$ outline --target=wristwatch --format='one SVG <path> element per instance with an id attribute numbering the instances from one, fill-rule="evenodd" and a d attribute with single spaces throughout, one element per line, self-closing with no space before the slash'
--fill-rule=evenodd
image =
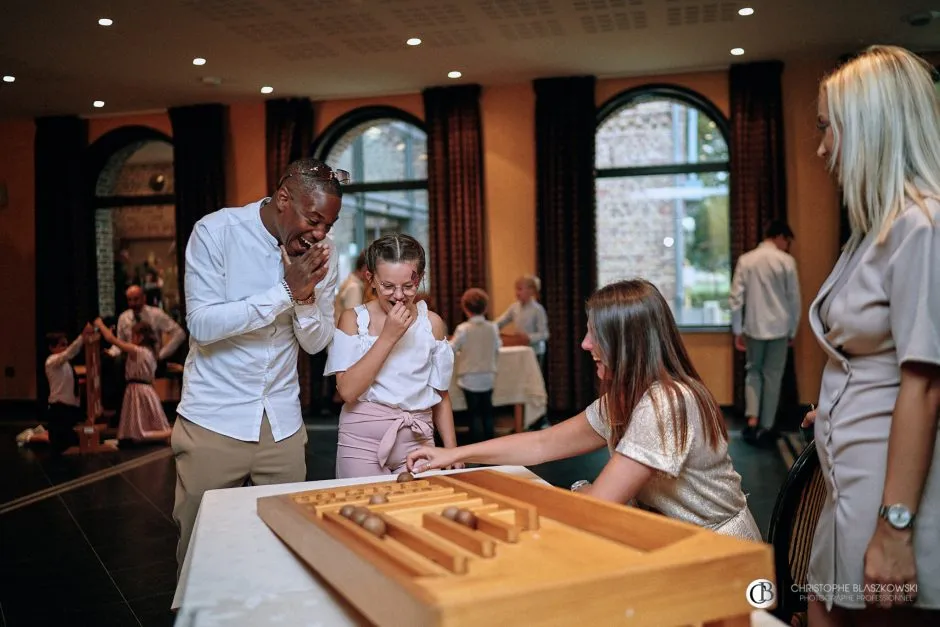
<path id="1" fill-rule="evenodd" d="M 904 504 L 894 504 L 890 505 L 882 505 L 879 509 L 879 517 L 883 519 L 893 528 L 899 530 L 906 530 L 912 528 L 914 523 L 915 515 Z"/>
<path id="2" fill-rule="evenodd" d="M 570 486 L 570 491 L 576 492 L 586 486 L 591 485 L 591 481 L 583 480 L 583 479 L 575 482 Z"/>

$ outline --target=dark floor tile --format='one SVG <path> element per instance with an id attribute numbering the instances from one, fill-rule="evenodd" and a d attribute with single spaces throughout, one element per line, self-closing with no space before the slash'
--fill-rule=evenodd
<path id="1" fill-rule="evenodd" d="M 140 493 L 141 497 L 153 506 L 166 518 L 171 519 L 175 499 L 176 471 L 175 461 L 171 456 L 124 472 L 121 476 L 125 482 Z"/>
<path id="2" fill-rule="evenodd" d="M 175 620 L 177 614 L 170 609 L 174 594 L 162 594 L 134 600 L 129 602 L 132 609 L 143 627 L 173 627 Z"/>
<path id="3" fill-rule="evenodd" d="M 145 503 L 143 496 L 119 476 L 115 475 L 78 488 L 70 490 L 62 494 L 62 498 L 69 510 L 76 515 L 84 512 L 133 504 Z"/>
<path id="4" fill-rule="evenodd" d="M 0 505 L 49 488 L 51 484 L 39 465 L 31 466 L 29 462 L 16 461 L 12 463 L 5 463 L 0 466 L 0 476 L 8 478 L 0 483 Z M 20 453 L 11 453 L 15 456 Z"/>
<path id="5" fill-rule="evenodd" d="M 93 609 L 101 605 L 122 603 L 123 599 L 111 579 L 96 558 L 67 568 L 57 561 L 30 562 L 11 567 L 5 567 L 0 575 L 0 598 L 8 623 L 12 625 L 23 624 L 31 617 L 38 617 L 43 620 L 60 617 L 63 611 L 70 612 Z M 71 624 L 66 621 L 58 624 Z"/>
<path id="6" fill-rule="evenodd" d="M 76 520 L 92 546 L 96 549 L 113 545 L 138 542 L 144 539 L 165 536 L 176 536 L 177 528 L 168 520 L 151 504 L 144 502 L 75 512 Z"/>
<path id="7" fill-rule="evenodd" d="M 85 609 L 76 609 L 53 604 L 45 606 L 34 607 L 30 611 L 10 617 L 7 623 L 8 627 L 109 627 L 135 627 L 140 624 L 128 604 L 123 601 L 119 601 Z"/>
<path id="8" fill-rule="evenodd" d="M 148 566 L 168 560 L 175 560 L 176 551 L 178 542 L 178 535 L 174 533 L 147 538 L 140 538 L 134 542 L 113 544 L 107 544 L 96 548 L 95 551 L 103 564 L 110 571 Z"/>
<path id="9" fill-rule="evenodd" d="M 48 560 L 53 561 L 60 560 L 67 563 L 89 559 L 93 554 L 79 528 L 75 523 L 62 502 L 56 496 L 0 515 L 0 564 L 14 564 L 26 561 Z"/>
<path id="10" fill-rule="evenodd" d="M 166 554 L 163 560 L 148 564 L 138 565 L 122 569 L 110 570 L 111 577 L 126 600 L 130 601 L 155 595 L 175 592 L 176 585 L 177 563 L 174 554 Z"/>

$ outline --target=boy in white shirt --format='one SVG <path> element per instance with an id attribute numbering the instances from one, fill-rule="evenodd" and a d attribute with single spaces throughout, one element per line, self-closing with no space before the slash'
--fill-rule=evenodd
<path id="1" fill-rule="evenodd" d="M 461 299 L 461 305 L 468 320 L 457 327 L 451 342 L 455 354 L 458 385 L 464 393 L 467 403 L 467 408 L 471 418 L 471 436 L 473 440 L 490 439 L 494 437 L 494 421 L 492 396 L 497 368 L 497 359 L 501 341 L 498 326 L 493 322 L 486 320 L 485 316 L 488 306 L 488 294 L 480 288 L 471 288 L 464 293 Z M 480 435 L 479 425 L 482 425 L 482 439 Z"/>
<path id="2" fill-rule="evenodd" d="M 91 333 L 91 326 L 86 326 L 84 332 L 69 343 L 65 333 L 51 332 L 46 335 L 48 349 L 50 353 L 45 362 L 45 371 L 49 386 L 48 405 L 46 419 L 48 424 L 49 440 L 53 451 L 59 453 L 73 445 L 78 445 L 78 439 L 73 429 L 74 425 L 83 421 L 80 399 L 78 395 L 71 360 L 75 358 L 83 348 L 85 337 Z"/>

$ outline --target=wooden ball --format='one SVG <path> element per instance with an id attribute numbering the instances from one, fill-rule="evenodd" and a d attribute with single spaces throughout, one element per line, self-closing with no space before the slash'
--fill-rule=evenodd
<path id="1" fill-rule="evenodd" d="M 472 529 L 476 529 L 477 525 L 477 518 L 474 513 L 466 509 L 461 509 L 456 516 L 455 521 Z"/>
<path id="2" fill-rule="evenodd" d="M 339 512 L 342 517 L 350 518 L 354 512 L 356 508 L 352 505 L 344 505 Z"/>
<path id="3" fill-rule="evenodd" d="M 388 503 L 388 497 L 384 494 L 375 494 L 370 497 L 369 502 L 370 505 L 383 504 Z"/>
<path id="4" fill-rule="evenodd" d="M 380 538 L 384 536 L 387 530 L 386 523 L 380 518 L 370 514 L 362 523 L 362 527 L 374 535 Z"/>
<path id="5" fill-rule="evenodd" d="M 444 509 L 442 513 L 442 516 L 451 520 L 455 520 L 460 510 L 457 506 L 451 506 Z"/>
<path id="6" fill-rule="evenodd" d="M 363 507 L 356 507 L 350 518 L 354 522 L 357 524 L 362 525 L 365 520 L 371 515 L 371 512 L 367 509 Z"/>
<path id="7" fill-rule="evenodd" d="M 414 480 L 414 475 L 408 471 L 400 473 L 397 477 L 397 482 L 402 483 L 409 482 Z"/>

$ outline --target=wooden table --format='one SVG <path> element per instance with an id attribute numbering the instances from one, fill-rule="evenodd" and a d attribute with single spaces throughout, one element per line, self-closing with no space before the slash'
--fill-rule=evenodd
<path id="1" fill-rule="evenodd" d="M 301 561 L 265 524 L 257 514 L 257 498 L 264 496 L 374 482 L 376 477 L 356 478 L 208 491 L 204 496 L 173 603 L 173 609 L 179 608 L 177 626 L 207 627 L 212 625 L 265 627 L 290 625 L 356 626 L 369 624 L 360 614 Z M 751 621 L 752 627 L 778 627 L 784 624 L 765 612 L 754 611 Z M 501 466 L 494 469 L 541 482 L 539 478 L 524 467 Z M 433 473 L 451 474 L 474 470 Z"/>

